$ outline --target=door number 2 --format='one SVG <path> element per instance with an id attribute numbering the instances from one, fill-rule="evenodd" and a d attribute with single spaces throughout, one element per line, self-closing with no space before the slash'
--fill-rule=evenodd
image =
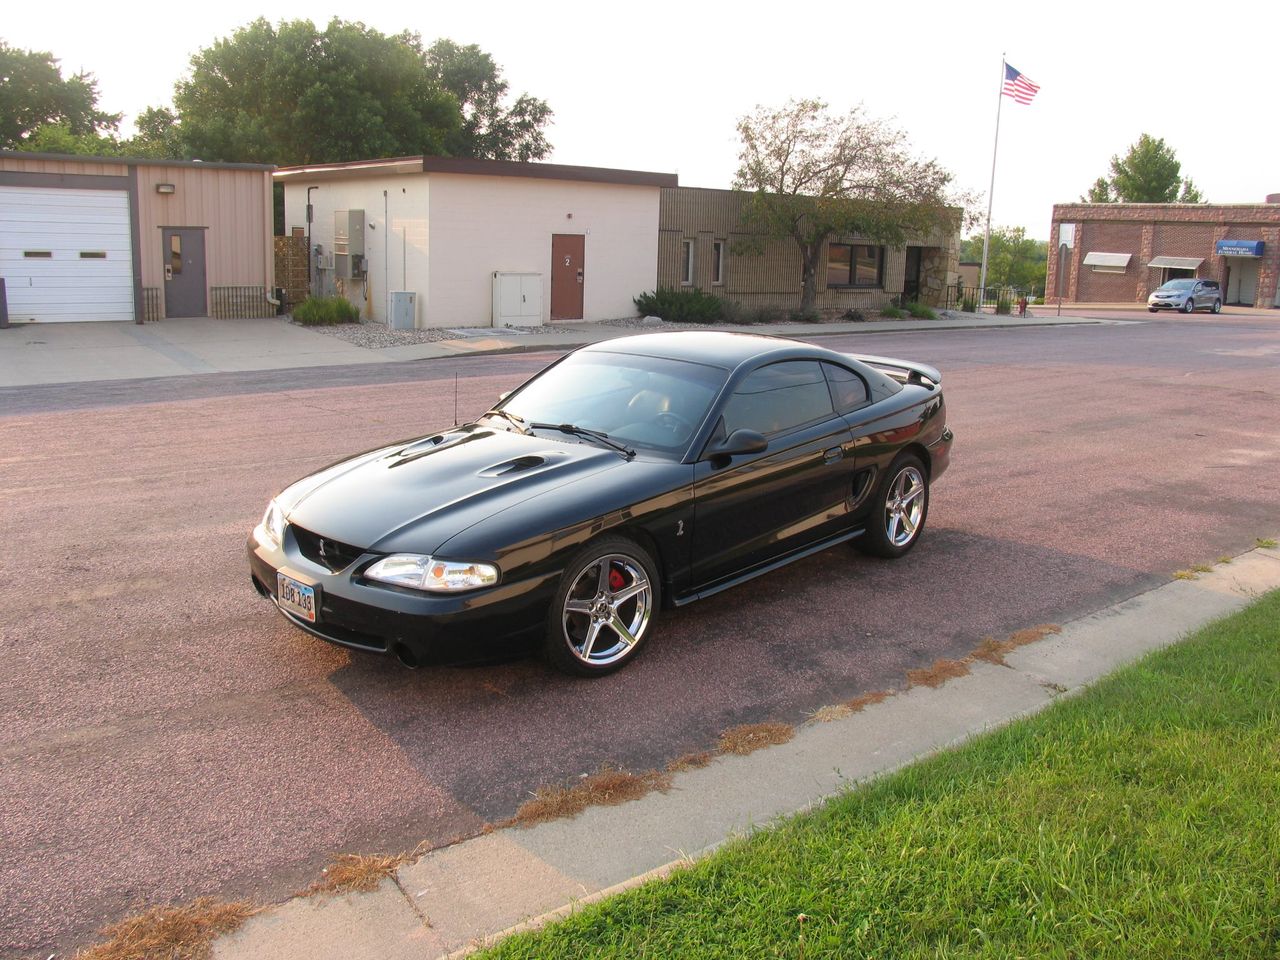
<path id="1" fill-rule="evenodd" d="M 568 254 L 564 258 L 564 266 L 567 267 L 571 266 L 571 258 Z"/>

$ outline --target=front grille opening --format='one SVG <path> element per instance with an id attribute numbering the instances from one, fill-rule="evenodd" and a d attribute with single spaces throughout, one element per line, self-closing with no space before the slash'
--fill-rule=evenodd
<path id="1" fill-rule="evenodd" d="M 319 535 L 295 525 L 291 527 L 300 551 L 307 559 L 326 568 L 332 572 L 338 572 L 352 565 L 366 551 L 362 548 Z"/>

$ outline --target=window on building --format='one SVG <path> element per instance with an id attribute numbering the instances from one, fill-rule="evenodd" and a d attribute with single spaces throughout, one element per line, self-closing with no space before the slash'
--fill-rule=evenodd
<path id="1" fill-rule="evenodd" d="M 827 287 L 881 287 L 883 282 L 884 247 L 878 246 L 838 243 L 830 243 L 828 247 Z"/>
<path id="2" fill-rule="evenodd" d="M 726 241 L 722 240 L 714 240 L 712 247 L 712 283 L 716 285 L 722 285 L 724 281 Z"/>
<path id="3" fill-rule="evenodd" d="M 181 236 L 177 234 L 172 234 L 170 238 L 170 260 L 171 274 L 176 275 L 181 274 L 182 270 L 182 259 Z"/>
<path id="4" fill-rule="evenodd" d="M 681 264 L 681 285 L 692 285 L 693 281 L 694 267 L 694 241 L 687 239 L 682 241 Z"/>
<path id="5" fill-rule="evenodd" d="M 23 254 L 24 258 L 37 259 L 52 259 L 52 252 L 45 250 L 26 250 Z"/>
<path id="6" fill-rule="evenodd" d="M 833 413 L 832 399 L 819 363 L 815 361 L 788 361 L 770 365 L 755 371 L 744 379 L 725 406 L 723 417 L 723 428 L 725 437 L 742 428 L 758 431 L 766 436 L 789 430 L 802 425 L 831 417 Z"/>
<path id="7" fill-rule="evenodd" d="M 104 251 L 80 251 L 79 256 L 82 259 L 106 259 L 108 254 Z"/>

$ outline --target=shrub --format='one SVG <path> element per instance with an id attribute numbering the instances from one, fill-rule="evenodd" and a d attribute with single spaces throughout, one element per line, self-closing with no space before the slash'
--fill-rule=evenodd
<path id="1" fill-rule="evenodd" d="M 1006 295 L 1002 294 L 998 296 L 995 307 L 995 313 L 999 315 L 1009 315 L 1012 311 L 1012 300 Z"/>
<path id="2" fill-rule="evenodd" d="M 746 325 L 771 324 L 780 322 L 785 316 L 784 311 L 776 306 L 757 306 L 743 309 L 737 318 L 737 322 Z"/>
<path id="3" fill-rule="evenodd" d="M 668 288 L 659 288 L 651 293 L 645 293 L 635 297 L 633 302 L 642 315 L 656 316 L 671 323 L 710 324 L 720 322 L 725 315 L 725 301 L 696 288 L 685 290 L 676 290 Z"/>
<path id="4" fill-rule="evenodd" d="M 935 311 L 928 306 L 918 302 L 911 302 L 906 305 L 907 312 L 914 318 L 933 320 L 938 319 Z"/>
<path id="5" fill-rule="evenodd" d="M 800 309 L 795 309 L 788 312 L 787 316 L 788 322 L 799 323 L 816 323 L 821 322 L 822 318 L 821 314 L 817 311 L 813 309 L 804 310 Z"/>
<path id="6" fill-rule="evenodd" d="M 907 316 L 906 312 L 893 305 L 888 305 L 881 309 L 881 316 L 888 319 L 902 319 Z"/>
<path id="7" fill-rule="evenodd" d="M 850 308 L 840 315 L 839 320 L 846 322 L 864 322 L 866 318 L 860 311 Z"/>
<path id="8" fill-rule="evenodd" d="M 292 316 L 295 322 L 305 326 L 328 325 L 359 322 L 359 309 L 341 296 L 328 297 L 309 297 L 293 309 Z"/>
<path id="9" fill-rule="evenodd" d="M 973 313 L 977 312 L 977 304 L 976 299 L 972 296 L 967 296 L 962 300 L 961 307 L 962 312 Z"/>

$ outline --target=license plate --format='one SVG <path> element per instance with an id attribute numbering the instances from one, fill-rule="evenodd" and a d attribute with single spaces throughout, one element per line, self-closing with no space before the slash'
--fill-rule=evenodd
<path id="1" fill-rule="evenodd" d="M 277 573 L 277 597 L 280 607 L 284 610 L 312 623 L 317 621 L 317 599 L 318 588 L 306 585 L 282 573 Z"/>

